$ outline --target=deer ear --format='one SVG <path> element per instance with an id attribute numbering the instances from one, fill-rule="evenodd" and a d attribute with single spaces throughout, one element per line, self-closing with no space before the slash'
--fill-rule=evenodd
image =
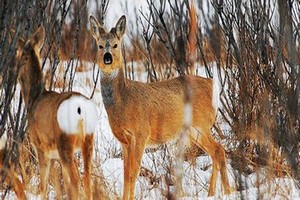
<path id="1" fill-rule="evenodd" d="M 115 28 L 116 34 L 119 39 L 122 37 L 125 32 L 126 26 L 126 18 L 124 14 L 123 17 L 122 15 L 116 24 Z"/>
<path id="2" fill-rule="evenodd" d="M 35 46 L 39 48 L 41 47 L 44 41 L 45 35 L 45 30 L 44 26 L 40 26 L 37 30 L 30 38 L 30 42 Z"/>
<path id="3" fill-rule="evenodd" d="M 105 34 L 106 33 L 104 29 L 100 24 L 96 18 L 91 15 L 89 19 L 90 23 L 90 31 L 94 38 L 97 39 L 99 38 L 101 34 Z"/>
<path id="4" fill-rule="evenodd" d="M 23 48 L 25 44 L 25 42 L 24 38 L 20 37 L 19 36 L 17 43 L 18 48 Z"/>
<path id="5" fill-rule="evenodd" d="M 17 41 L 16 50 L 16 54 L 17 58 L 20 58 L 22 53 L 21 53 L 23 49 L 26 42 L 25 42 L 24 38 L 20 37 L 19 37 Z"/>

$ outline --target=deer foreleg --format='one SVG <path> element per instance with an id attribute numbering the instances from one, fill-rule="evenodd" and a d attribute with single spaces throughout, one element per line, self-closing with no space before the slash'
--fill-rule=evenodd
<path id="1" fill-rule="evenodd" d="M 92 134 L 90 135 L 86 135 L 84 143 L 82 147 L 82 151 L 84 163 L 84 189 L 86 197 L 86 199 L 92 199 L 92 193 L 91 180 L 92 158 L 94 143 L 94 135 Z"/>
<path id="2" fill-rule="evenodd" d="M 50 165 L 51 163 L 49 158 L 40 150 L 38 150 L 38 156 L 40 171 L 40 192 L 42 193 L 43 197 L 43 199 L 46 199 L 47 197 L 47 187 L 49 176 L 50 169 Z"/>

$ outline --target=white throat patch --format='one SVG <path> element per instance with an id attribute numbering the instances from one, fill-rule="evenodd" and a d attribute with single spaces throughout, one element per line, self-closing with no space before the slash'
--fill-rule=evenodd
<path id="1" fill-rule="evenodd" d="M 114 70 L 110 73 L 109 74 L 104 72 L 100 69 L 100 77 L 101 79 L 105 77 L 106 78 L 110 79 L 111 80 L 115 78 L 116 78 L 117 74 L 118 76 L 119 69 L 116 69 Z"/>

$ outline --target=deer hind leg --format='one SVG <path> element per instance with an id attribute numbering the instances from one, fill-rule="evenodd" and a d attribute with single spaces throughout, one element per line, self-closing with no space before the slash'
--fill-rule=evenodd
<path id="1" fill-rule="evenodd" d="M 13 176 L 13 183 L 12 183 L 14 191 L 15 191 L 16 195 L 18 200 L 25 200 L 26 198 L 24 190 L 24 186 L 23 185 L 16 175 L 17 174 L 13 174 L 14 178 Z"/>
<path id="2" fill-rule="evenodd" d="M 69 139 L 65 134 L 62 134 L 61 138 L 60 139 L 58 149 L 59 155 L 61 159 L 64 179 L 64 183 L 67 187 L 67 192 L 69 199 L 76 200 L 78 199 L 79 193 L 79 176 L 74 157 L 74 142 L 75 144 L 74 138 Z"/>
<path id="3" fill-rule="evenodd" d="M 220 160 L 220 166 L 221 180 L 223 188 L 225 194 L 230 194 L 232 190 L 229 184 L 227 170 L 226 162 L 226 158 L 224 149 L 221 145 L 217 143 L 219 145 L 220 149 L 221 155 L 220 155 L 223 159 Z"/>
<path id="4" fill-rule="evenodd" d="M 77 169 L 73 158 L 72 160 L 74 161 L 70 161 L 70 163 L 63 162 L 62 165 L 62 170 L 64 181 L 64 185 L 66 186 L 66 190 L 68 197 L 68 199 L 75 199 L 75 200 L 79 199 L 79 178 Z M 73 164 L 70 164 L 71 163 Z"/>
<path id="5" fill-rule="evenodd" d="M 135 185 L 140 169 L 142 157 L 145 147 L 146 141 L 140 138 L 138 142 L 134 141 L 137 139 L 132 136 L 128 136 L 128 144 L 124 144 L 122 145 L 123 149 L 124 169 L 124 185 L 123 196 L 123 200 L 128 199 L 132 200 L 134 199 L 135 189 Z"/>
<path id="6" fill-rule="evenodd" d="M 205 130 L 192 127 L 190 131 L 190 137 L 192 141 L 196 144 L 202 149 L 208 153 L 212 160 L 213 169 L 210 181 L 210 185 L 208 193 L 208 196 L 212 196 L 216 193 L 215 192 L 217 177 L 220 170 L 221 173 L 221 180 L 225 194 L 229 194 L 230 192 L 230 188 L 228 180 L 226 163 L 225 154 L 223 147 L 214 140 L 209 129 Z"/>
<path id="7" fill-rule="evenodd" d="M 87 135 L 86 134 L 84 143 L 82 147 L 82 151 L 84 163 L 84 189 L 86 197 L 86 199 L 92 199 L 92 193 L 91 180 L 92 158 L 94 143 L 94 136 L 92 133 L 91 135 Z"/>
<path id="8" fill-rule="evenodd" d="M 22 182 L 19 180 L 17 175 L 15 171 L 12 166 L 12 169 L 10 170 L 6 170 L 6 175 L 5 180 L 7 183 L 7 184 L 11 186 L 16 195 L 18 200 L 25 200 L 26 198 L 24 190 L 24 186 Z M 0 171 L 3 170 L 4 170 L 0 162 Z M 1 179 L 4 177 L 1 177 L 0 180 L 0 182 L 5 181 Z"/>
<path id="9" fill-rule="evenodd" d="M 49 176 L 50 169 L 50 165 L 51 163 L 49 158 L 45 155 L 43 151 L 38 149 L 37 151 L 38 155 L 38 158 L 40 170 L 40 192 L 42 193 L 43 197 L 43 199 L 47 199 L 47 187 Z"/>

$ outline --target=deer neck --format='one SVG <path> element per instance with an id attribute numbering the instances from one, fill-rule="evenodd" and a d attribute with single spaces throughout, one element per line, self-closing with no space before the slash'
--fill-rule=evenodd
<path id="1" fill-rule="evenodd" d="M 120 95 L 122 90 L 124 90 L 126 86 L 126 81 L 122 68 L 121 68 L 110 74 L 101 73 L 101 92 L 103 101 L 105 108 L 111 108 L 109 107 L 115 106 L 121 101 L 121 97 Z"/>
<path id="2" fill-rule="evenodd" d="M 28 112 L 31 112 L 33 109 L 36 101 L 37 101 L 44 90 L 43 76 L 42 72 L 38 58 L 34 55 L 31 55 L 31 58 L 23 61 L 24 62 L 19 72 L 19 82 L 21 86 L 21 90 L 24 101 L 26 107 Z M 33 51 L 32 54 L 34 54 Z"/>

